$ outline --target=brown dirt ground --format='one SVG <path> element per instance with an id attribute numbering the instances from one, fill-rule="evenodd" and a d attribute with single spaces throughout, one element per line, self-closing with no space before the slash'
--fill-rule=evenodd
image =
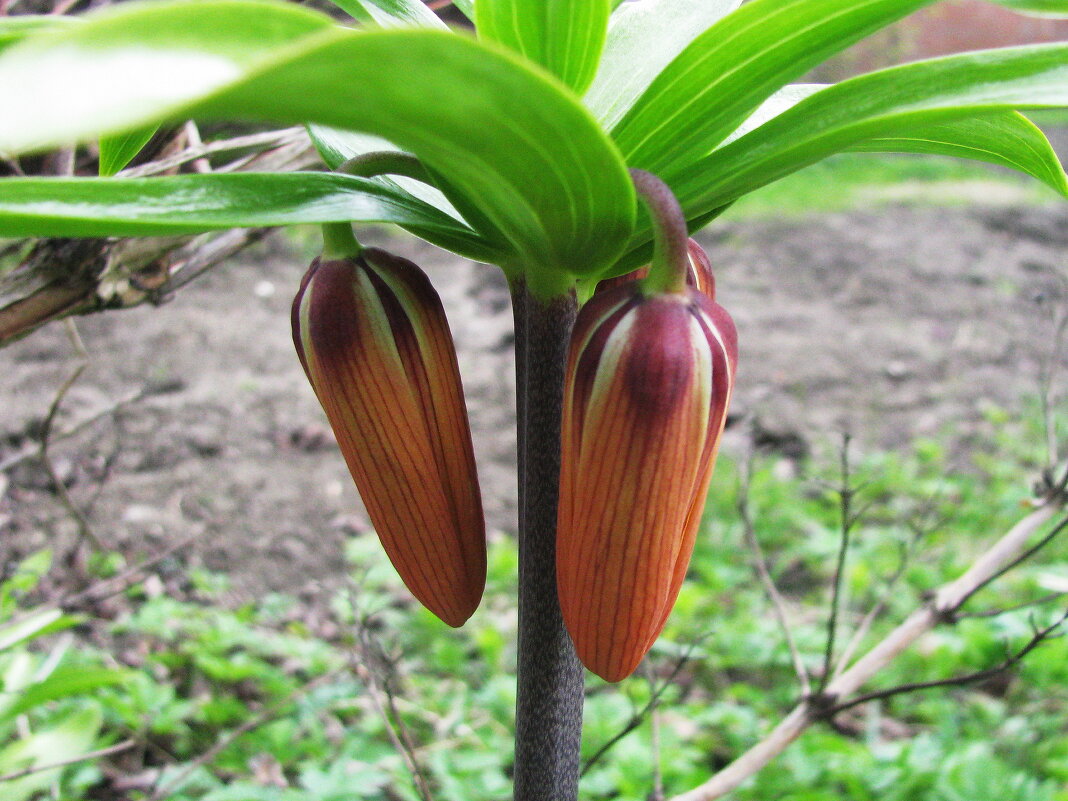
<path id="1" fill-rule="evenodd" d="M 1041 366 L 1049 363 L 1054 312 L 1068 304 L 1068 209 L 982 205 L 951 210 L 901 206 L 799 219 L 724 223 L 700 235 L 718 272 L 719 298 L 735 317 L 742 341 L 736 412 L 760 423 L 785 448 L 829 440 L 845 426 L 866 446 L 906 449 L 916 436 L 936 435 L 964 445 L 990 403 L 1019 412 L 1023 397 L 1036 395 Z M 65 399 L 56 428 L 62 432 L 138 393 L 142 395 L 52 446 L 57 467 L 101 541 L 134 557 L 202 530 L 188 561 L 230 573 L 236 601 L 266 590 L 306 592 L 341 575 L 343 539 L 367 528 L 358 499 L 293 352 L 288 325 L 288 306 L 306 260 L 279 237 L 207 276 L 166 305 L 78 320 L 91 362 Z M 493 269 L 457 260 L 420 243 L 378 232 L 365 237 L 422 263 L 439 287 L 457 339 L 490 529 L 513 532 L 516 518 L 514 403 L 511 315 L 504 283 Z M 0 464 L 31 444 L 57 389 L 78 363 L 62 324 L 56 324 L 0 352 Z M 38 464 L 29 459 L 0 473 L 0 564 L 47 542 L 68 541 L 75 529 Z M 735 425 L 724 447 L 740 452 L 750 427 Z"/>

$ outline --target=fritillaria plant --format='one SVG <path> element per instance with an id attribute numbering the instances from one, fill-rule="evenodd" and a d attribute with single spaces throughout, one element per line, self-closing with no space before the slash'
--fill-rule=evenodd
<path id="1" fill-rule="evenodd" d="M 893 67 L 828 86 L 792 83 L 830 56 L 935 0 L 454 0 L 476 31 L 450 31 L 418 0 L 335 0 L 355 26 L 292 4 L 259 0 L 131 2 L 79 19 L 0 18 L 0 153 L 7 157 L 98 139 L 100 178 L 9 178 L 0 183 L 0 237 L 121 237 L 184 235 L 237 227 L 322 223 L 325 246 L 297 293 L 292 321 L 298 353 L 390 557 L 415 596 L 448 624 L 461 625 L 477 606 L 486 570 L 481 507 L 455 356 L 437 295 L 416 266 L 353 240 L 352 222 L 390 223 L 459 256 L 499 266 L 509 280 L 515 309 L 520 453 L 519 681 L 516 728 L 515 795 L 520 801 L 576 799 L 584 671 L 577 657 L 610 681 L 630 673 L 659 634 L 684 578 L 739 361 L 733 323 L 716 301 L 706 257 L 686 239 L 747 193 L 840 151 L 927 153 L 976 159 L 1026 172 L 1068 197 L 1066 176 L 1045 137 L 1019 110 L 1068 106 L 1068 43 L 970 53 Z M 132 159 L 158 126 L 189 119 L 305 124 L 327 171 L 197 174 L 144 178 L 108 177 Z M 1021 11 L 1065 14 L 1067 0 L 1000 0 Z M 105 294 L 61 313 L 109 303 Z"/>

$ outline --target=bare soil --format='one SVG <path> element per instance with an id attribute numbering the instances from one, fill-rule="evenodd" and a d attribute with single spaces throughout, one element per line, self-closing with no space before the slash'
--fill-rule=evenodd
<path id="1" fill-rule="evenodd" d="M 917 436 L 939 436 L 964 451 L 993 404 L 1015 414 L 1038 392 L 1040 371 L 1050 364 L 1055 315 L 1068 305 L 1068 210 L 1063 207 L 978 206 L 950 210 L 901 206 L 799 219 L 734 222 L 714 226 L 700 236 L 716 266 L 720 300 L 733 314 L 740 332 L 741 360 L 734 420 L 725 449 L 738 453 L 752 437 L 793 457 L 848 428 L 863 446 L 907 449 Z M 164 306 L 80 319 L 77 325 L 90 356 L 87 368 L 65 397 L 54 428 L 61 433 L 90 420 L 76 435 L 54 441 L 51 451 L 57 470 L 100 541 L 135 558 L 202 531 L 185 561 L 231 574 L 235 602 L 269 590 L 308 593 L 337 579 L 343 573 L 342 542 L 368 527 L 358 498 L 294 354 L 288 324 L 289 303 L 307 261 L 277 237 L 201 280 Z M 375 231 L 365 238 L 423 264 L 438 287 L 454 329 L 472 422 L 489 527 L 499 537 L 516 526 L 513 336 L 506 286 L 495 269 L 462 261 L 410 239 Z M 63 324 L 56 324 L 0 352 L 0 464 L 9 464 L 0 474 L 0 565 L 46 543 L 70 542 L 77 528 L 36 459 L 13 460 L 33 447 L 55 393 L 79 363 Z"/>

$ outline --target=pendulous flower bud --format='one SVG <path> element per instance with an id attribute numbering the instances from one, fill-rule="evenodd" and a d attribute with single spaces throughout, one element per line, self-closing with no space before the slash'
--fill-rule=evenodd
<path id="1" fill-rule="evenodd" d="M 642 281 L 631 281 L 597 293 L 580 312 L 572 335 L 563 407 L 561 480 L 557 548 L 557 581 L 563 617 L 580 659 L 589 669 L 610 682 L 630 676 L 662 630 L 683 582 L 692 551 L 732 390 L 737 357 L 736 331 L 729 314 L 708 295 L 689 285 L 681 291 L 645 295 Z"/>
<path id="2" fill-rule="evenodd" d="M 423 272 L 411 262 L 370 247 L 357 256 L 335 260 L 314 260 L 291 307 L 294 341 L 304 369 L 336 435 L 342 453 L 385 550 L 407 587 L 421 603 L 450 626 L 461 626 L 476 609 L 484 589 L 486 570 L 485 527 L 469 428 L 454 346 L 440 299 Z"/>

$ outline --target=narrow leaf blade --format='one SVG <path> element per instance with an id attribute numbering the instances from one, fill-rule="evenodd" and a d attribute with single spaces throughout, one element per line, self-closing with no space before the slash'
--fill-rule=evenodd
<path id="1" fill-rule="evenodd" d="M 848 150 L 854 152 L 884 152 L 941 155 L 985 162 L 1009 168 L 1036 178 L 1062 195 L 1068 198 L 1068 179 L 1055 151 L 1041 130 L 1024 116 L 1016 112 L 1003 111 L 990 113 L 964 119 L 905 128 L 898 135 L 874 137 L 850 146 Z"/>
<path id="2" fill-rule="evenodd" d="M 601 62 L 591 85 L 584 98 L 585 103 L 607 129 L 617 124 L 659 73 L 696 37 L 738 6 L 742 0 L 644 0 L 624 5 L 611 16 Z"/>
<path id="3" fill-rule="evenodd" d="M 27 14 L 18 16 L 6 16 L 0 17 L 0 51 L 32 35 L 59 30 L 78 23 L 77 18 L 64 16 Z"/>
<path id="4" fill-rule="evenodd" d="M 751 0 L 693 41 L 653 82 L 612 133 L 629 164 L 667 176 L 711 151 L 774 91 L 848 45 L 932 2 L 928 0 Z"/>
<path id="5" fill-rule="evenodd" d="M 418 0 L 330 0 L 336 5 L 358 21 L 374 24 L 385 28 L 406 27 L 446 28 L 445 24 L 426 6 Z"/>
<path id="6" fill-rule="evenodd" d="M 992 0 L 999 4 L 1019 12 L 1037 16 L 1057 18 L 1068 18 L 1068 0 Z"/>
<path id="7" fill-rule="evenodd" d="M 409 196 L 365 179 L 329 173 L 223 173 L 126 179 L 56 178 L 6 178 L 0 201 L 0 237 L 64 236 L 79 237 L 114 236 L 154 236 L 187 234 L 228 228 L 357 221 L 397 224 L 438 245 L 482 261 L 499 256 L 466 227 L 436 209 Z"/>
<path id="8" fill-rule="evenodd" d="M 151 139 L 157 130 L 158 126 L 150 126 L 114 136 L 102 137 L 99 146 L 99 175 L 103 177 L 112 176 L 128 165 L 131 161 Z"/>
<path id="9" fill-rule="evenodd" d="M 321 18 L 285 5 L 221 0 L 209 3 L 130 5 L 60 36 L 40 38 L 0 54 L 0 102 L 7 113 L 0 118 L 0 149 L 13 153 L 166 120 L 191 117 L 260 119 L 287 124 L 309 122 L 377 134 L 418 156 L 507 236 L 516 255 L 509 263 L 562 279 L 568 274 L 598 271 L 615 259 L 632 228 L 635 202 L 628 174 L 618 152 L 582 106 L 554 82 L 515 59 L 455 34 L 427 30 L 355 31 L 322 25 Z M 246 18 L 267 29 L 274 18 L 289 32 L 266 45 L 244 31 Z M 64 76 L 81 71 L 93 80 L 71 84 Z M 39 112 L 40 107 L 63 108 L 65 113 Z M 415 81 L 411 64 L 424 65 Z"/>
<path id="10" fill-rule="evenodd" d="M 1054 108 L 1068 106 L 1068 45 L 1054 44 L 976 52 L 909 64 L 857 77 L 820 91 L 746 135 L 699 161 L 673 185 L 689 216 L 699 215 L 827 156 L 873 138 L 926 138 L 925 129 L 934 125 L 934 139 L 948 134 L 943 125 L 990 113 L 1029 108 Z M 955 129 L 966 147 L 965 134 L 984 138 L 984 128 L 963 124 Z M 1002 157 L 1034 165 L 1033 160 L 1019 155 Z M 1012 142 L 1001 145 L 1006 154 L 1011 152 Z M 1037 159 L 1049 160 L 1050 151 Z M 1020 149 L 1031 147 L 1026 139 Z"/>
<path id="11" fill-rule="evenodd" d="M 161 122 L 167 113 L 234 81 L 305 39 L 334 29 L 330 18 L 295 7 L 255 1 L 225 2 L 161 3 L 149 7 L 132 4 L 111 8 L 69 30 L 35 37 L 0 54 L 0 99 L 6 112 L 0 116 L 0 152 L 17 153 L 113 134 Z"/>
<path id="12" fill-rule="evenodd" d="M 480 38 L 504 45 L 545 68 L 577 93 L 583 93 L 593 79 L 603 49 L 611 9 L 609 0 L 481 0 L 476 7 L 477 28 Z"/>
<path id="13" fill-rule="evenodd" d="M 453 5 L 463 13 L 470 21 L 474 22 L 475 18 L 475 4 L 474 0 L 453 0 Z"/>

